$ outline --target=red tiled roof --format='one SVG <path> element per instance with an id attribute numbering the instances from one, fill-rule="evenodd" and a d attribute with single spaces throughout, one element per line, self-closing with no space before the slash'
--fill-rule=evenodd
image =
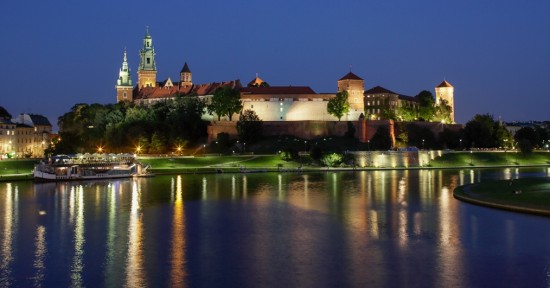
<path id="1" fill-rule="evenodd" d="M 230 86 L 235 89 L 240 89 L 242 86 L 239 80 L 234 80 L 232 81 L 220 82 L 216 82 L 205 84 L 196 84 L 189 86 L 180 86 L 180 82 L 173 82 L 174 86 L 170 87 L 162 87 L 162 82 L 158 82 L 156 87 L 144 87 L 141 89 L 137 89 L 137 86 L 134 90 L 134 99 L 154 99 L 175 97 L 177 94 L 184 95 L 192 95 L 190 94 L 201 96 L 208 95 L 212 95 L 217 88 L 221 87 Z"/>
<path id="2" fill-rule="evenodd" d="M 450 83 L 445 80 L 439 84 L 436 88 L 451 87 L 453 87 Z"/>
<path id="3" fill-rule="evenodd" d="M 344 76 L 343 77 L 339 79 L 339 81 L 344 80 L 363 80 L 363 79 L 351 72 L 350 72 Z"/>
<path id="4" fill-rule="evenodd" d="M 273 95 L 282 94 L 316 94 L 316 92 L 309 87 L 305 86 L 273 86 L 269 87 L 246 87 L 241 89 L 241 92 L 247 94 L 275 94 Z"/>

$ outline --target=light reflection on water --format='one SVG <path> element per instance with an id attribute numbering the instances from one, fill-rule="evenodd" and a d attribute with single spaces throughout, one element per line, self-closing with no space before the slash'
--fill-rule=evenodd
<path id="1" fill-rule="evenodd" d="M 531 169 L 508 168 L 500 170 L 429 170 L 333 172 L 304 174 L 250 174 L 158 176 L 154 178 L 110 181 L 34 184 L 28 182 L 0 183 L 0 286 L 23 286 L 44 287 L 83 286 L 171 287 L 196 286 L 279 287 L 414 286 L 429 287 L 486 286 L 497 283 L 548 285 L 550 224 L 546 218 L 504 212 L 462 203 L 453 198 L 452 191 L 456 186 L 486 179 L 513 179 L 528 175 L 550 176 L 549 168 Z"/>

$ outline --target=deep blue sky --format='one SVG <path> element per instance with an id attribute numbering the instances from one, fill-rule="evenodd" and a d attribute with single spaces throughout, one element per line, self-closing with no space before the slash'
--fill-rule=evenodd
<path id="1" fill-rule="evenodd" d="M 190 1 L 102 1 L 33 0 L 29 1 L 0 1 L 2 36 L 0 44 L 0 79 L 2 87 L 0 106 L 4 106 L 14 116 L 23 112 L 45 114 L 53 124 L 76 103 L 115 103 L 115 85 L 125 46 L 135 82 L 140 49 L 146 26 L 150 26 L 157 55 L 158 80 L 177 79 L 184 61 L 189 62 L 195 84 L 238 79 L 247 84 L 257 73 L 272 85 L 308 85 L 318 92 L 335 92 L 337 80 L 351 69 L 365 80 L 366 89 L 379 85 L 404 95 L 415 95 L 422 90 L 431 90 L 444 79 L 455 85 L 456 122 L 465 123 L 477 113 L 489 113 L 506 121 L 523 120 L 549 120 L 550 94 L 550 0 L 512 1 L 462 0 L 390 1 L 244 0 Z"/>

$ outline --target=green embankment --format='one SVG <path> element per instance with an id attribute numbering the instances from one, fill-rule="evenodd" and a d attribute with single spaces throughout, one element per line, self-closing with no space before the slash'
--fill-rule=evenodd
<path id="1" fill-rule="evenodd" d="M 535 152 L 525 155 L 518 152 L 453 152 L 451 153 L 447 153 L 430 161 L 429 166 L 436 168 L 452 167 L 471 166 L 473 167 L 478 166 L 514 166 L 521 165 L 519 166 L 538 165 L 550 165 L 550 153 L 546 152 Z"/>
<path id="2" fill-rule="evenodd" d="M 243 156 L 216 156 L 194 157 L 157 158 L 140 158 L 140 161 L 151 165 L 151 171 L 155 173 L 191 172 L 213 172 L 221 170 L 225 172 L 234 171 L 239 171 L 242 169 L 252 170 L 250 169 L 270 169 L 274 170 L 280 168 L 289 168 L 298 167 L 300 163 L 292 162 L 285 162 L 277 155 L 262 155 L 258 156 L 252 155 L 247 155 Z"/>
<path id="3" fill-rule="evenodd" d="M 454 192 L 454 196 L 458 199 L 480 205 L 509 210 L 530 213 L 545 215 L 550 215 L 550 178 L 542 177 L 544 178 L 528 178 L 509 180 L 499 180 L 485 181 L 478 183 L 457 187 Z"/>

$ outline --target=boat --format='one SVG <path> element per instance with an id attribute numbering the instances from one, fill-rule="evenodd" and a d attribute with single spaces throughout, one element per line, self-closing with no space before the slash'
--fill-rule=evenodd
<path id="1" fill-rule="evenodd" d="M 65 155 L 59 155 L 50 157 L 47 159 L 41 160 L 39 164 L 35 165 L 33 173 L 35 180 L 42 181 L 88 180 L 116 178 L 143 177 L 148 177 L 153 175 L 147 171 L 150 165 L 139 162 L 134 155 L 130 154 L 87 154 Z"/>

